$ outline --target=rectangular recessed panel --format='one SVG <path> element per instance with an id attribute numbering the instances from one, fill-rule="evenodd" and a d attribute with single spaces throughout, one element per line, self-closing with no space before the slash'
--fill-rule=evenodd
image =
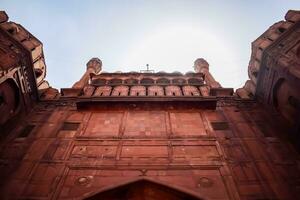
<path id="1" fill-rule="evenodd" d="M 247 154 L 242 146 L 242 144 L 238 141 L 236 141 L 232 140 L 232 141 L 224 143 L 223 145 L 225 156 L 226 159 L 230 159 L 230 160 L 239 162 L 248 160 L 249 159 L 249 155 L 247 155 Z"/>
<path id="2" fill-rule="evenodd" d="M 236 181 L 240 183 L 244 183 L 257 181 L 259 180 L 258 176 L 254 170 L 255 168 L 252 163 L 246 162 L 242 163 L 244 164 L 233 164 L 231 165 L 231 169 Z"/>
<path id="3" fill-rule="evenodd" d="M 272 137 L 274 136 L 274 132 L 276 131 L 272 130 L 273 129 L 269 126 L 270 125 L 263 122 L 258 122 L 256 123 L 257 127 L 262 134 L 265 136 L 263 137 Z"/>
<path id="4" fill-rule="evenodd" d="M 154 111 L 144 111 L 142 112 L 129 112 L 128 115 L 126 122 L 125 133 L 124 132 L 125 137 L 128 136 L 142 136 L 146 137 L 165 136 L 166 134 L 165 114 L 164 112 Z"/>
<path id="5" fill-rule="evenodd" d="M 20 138 L 24 138 L 28 136 L 34 128 L 36 126 L 34 125 L 27 125 L 21 132 L 18 136 Z"/>
<path id="6" fill-rule="evenodd" d="M 71 113 L 70 113 L 67 119 L 67 121 L 82 121 L 85 115 L 83 114 L 85 113 L 79 112 L 73 112 Z"/>
<path id="7" fill-rule="evenodd" d="M 80 124 L 81 123 L 68 122 L 64 122 L 61 128 L 61 130 L 72 131 L 74 131 L 78 129 Z"/>
<path id="8" fill-rule="evenodd" d="M 173 159 L 187 159 L 189 160 L 193 159 L 210 160 L 218 159 L 219 158 L 219 154 L 217 150 L 216 146 L 210 145 L 201 146 L 201 145 L 193 146 L 173 146 Z"/>
<path id="9" fill-rule="evenodd" d="M 185 113 L 170 113 L 171 126 L 173 135 L 178 136 L 197 136 L 206 135 L 206 133 L 200 113 L 194 112 L 189 112 Z"/>
<path id="10" fill-rule="evenodd" d="M 30 182 L 29 182 L 24 185 L 23 194 L 22 198 L 14 198 L 17 199 L 50 199 L 50 197 L 53 193 L 53 188 L 57 188 L 58 181 L 58 177 L 62 176 L 62 171 L 63 173 L 64 166 L 59 164 L 41 163 L 39 163 L 37 167 L 35 167 L 34 171 L 31 177 L 30 178 Z M 14 184 L 14 187 L 17 188 L 19 187 L 18 184 Z M 13 190 L 16 191 L 18 190 Z"/>
<path id="11" fill-rule="evenodd" d="M 123 113 L 115 112 L 106 112 L 104 113 L 92 113 L 92 114 L 89 120 L 88 125 L 84 134 L 84 136 L 118 136 L 122 118 Z"/>
<path id="12" fill-rule="evenodd" d="M 75 157 L 79 158 L 81 157 L 85 157 L 92 158 L 90 157 L 101 159 L 114 159 L 116 156 L 117 146 L 99 146 L 93 145 L 83 146 L 79 145 L 81 146 L 75 146 L 72 152 L 72 153 L 71 157 Z"/>
<path id="13" fill-rule="evenodd" d="M 204 114 L 209 121 L 224 121 L 224 114 L 223 116 L 222 111 L 218 110 L 206 110 L 205 109 Z"/>
<path id="14" fill-rule="evenodd" d="M 162 158 L 162 157 L 166 158 L 168 157 L 168 153 L 167 146 L 123 146 L 121 156 L 122 158 L 127 157 L 157 157 Z"/>
<path id="15" fill-rule="evenodd" d="M 214 130 L 228 130 L 229 128 L 228 122 L 220 121 L 218 122 L 211 122 L 211 125 Z"/>
<path id="16" fill-rule="evenodd" d="M 263 187 L 258 183 L 251 183 L 251 182 L 247 184 L 242 184 L 238 185 L 238 189 L 239 193 L 242 197 L 245 197 L 242 199 L 266 199 L 265 196 Z"/>
<path id="17" fill-rule="evenodd" d="M 234 123 L 235 126 L 237 130 L 236 133 L 237 133 L 237 137 L 245 138 L 248 137 L 255 137 L 255 133 L 252 128 L 250 123 L 242 122 L 238 123 Z"/>
<path id="18" fill-rule="evenodd" d="M 50 112 L 36 112 L 34 113 L 29 116 L 28 115 L 29 121 L 36 122 L 47 122 L 47 121 L 51 114 Z"/>

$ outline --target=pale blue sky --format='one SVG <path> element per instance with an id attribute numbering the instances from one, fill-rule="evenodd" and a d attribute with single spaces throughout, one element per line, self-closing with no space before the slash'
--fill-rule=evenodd
<path id="1" fill-rule="evenodd" d="M 285 14 L 289 9 L 300 10 L 300 0 L 253 0 L 249 1 L 227 0 L 221 1 L 211 0 L 207 1 L 201 0 L 194 1 L 190 0 L 173 1 L 155 0 L 139 0 L 123 1 L 110 0 L 104 1 L 80 0 L 66 1 L 60 0 L 54 1 L 39 0 L 33 1 L 1 0 L 0 9 L 7 12 L 11 20 L 21 24 L 40 40 L 43 42 L 47 68 L 47 79 L 53 87 L 60 88 L 71 87 L 74 82 L 80 78 L 84 71 L 86 62 L 93 57 L 99 57 L 103 62 L 103 70 L 111 72 L 116 71 L 130 71 L 143 69 L 148 62 L 155 71 L 163 70 L 168 72 L 177 71 L 185 72 L 192 71 L 193 61 L 199 57 L 205 58 L 210 64 L 210 70 L 217 80 L 225 87 L 241 87 L 247 78 L 247 70 L 251 49 L 251 42 L 259 36 L 270 26 L 276 22 L 284 19 Z"/>

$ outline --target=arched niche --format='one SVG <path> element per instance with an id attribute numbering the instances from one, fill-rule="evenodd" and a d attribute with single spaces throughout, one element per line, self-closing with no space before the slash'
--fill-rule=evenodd
<path id="1" fill-rule="evenodd" d="M 17 85 L 13 79 L 8 79 L 6 80 L 0 84 L 0 125 L 2 125 L 5 123 L 16 114 L 17 114 L 18 111 L 20 106 L 20 93 L 19 89 Z"/>
<path id="2" fill-rule="evenodd" d="M 43 72 L 43 70 L 41 69 L 34 69 L 35 76 L 37 79 L 42 76 Z"/>
<path id="3" fill-rule="evenodd" d="M 118 85 L 122 84 L 123 80 L 122 82 L 122 79 L 112 79 L 107 82 L 111 85 Z"/>
<path id="4" fill-rule="evenodd" d="M 150 78 L 144 78 L 140 80 L 140 84 L 146 84 L 144 85 L 154 84 L 154 80 Z"/>
<path id="5" fill-rule="evenodd" d="M 34 71 L 36 79 L 37 84 L 39 84 L 45 79 L 46 75 L 46 67 L 45 62 L 43 58 L 40 59 L 34 62 L 33 67 L 34 65 Z"/>
<path id="6" fill-rule="evenodd" d="M 166 78 L 160 78 L 156 80 L 156 84 L 158 84 L 165 85 L 170 84 L 170 80 Z"/>
<path id="7" fill-rule="evenodd" d="M 186 84 L 186 80 L 182 78 L 176 78 L 172 80 L 172 83 L 175 85 L 181 85 Z"/>
<path id="8" fill-rule="evenodd" d="M 99 79 L 101 78 L 92 80 L 92 84 L 96 85 L 100 85 L 98 86 L 102 85 L 106 85 L 107 81 L 106 79 Z"/>
<path id="9" fill-rule="evenodd" d="M 188 84 L 195 85 L 199 85 L 203 84 L 203 83 L 202 79 L 196 78 L 189 78 L 188 80 Z"/>
<path id="10" fill-rule="evenodd" d="M 138 84 L 138 80 L 136 79 L 131 78 L 129 79 L 124 80 L 124 84 L 133 85 L 134 85 Z"/>
<path id="11" fill-rule="evenodd" d="M 297 114 L 297 110 L 298 110 L 300 106 L 299 105 L 300 99 L 299 88 L 295 88 L 297 87 L 291 85 L 288 81 L 283 78 L 277 80 L 273 88 L 273 103 L 275 107 L 282 115 L 285 119 L 287 119 L 292 125 L 296 120 Z"/>

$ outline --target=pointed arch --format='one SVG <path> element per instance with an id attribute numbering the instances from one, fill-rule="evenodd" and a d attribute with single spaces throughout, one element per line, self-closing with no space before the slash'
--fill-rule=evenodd
<path id="1" fill-rule="evenodd" d="M 145 177 L 134 178 L 134 179 L 110 186 L 103 188 L 99 191 L 88 194 L 85 200 L 108 199 L 143 199 L 151 197 L 151 199 L 160 199 L 165 196 L 167 199 L 176 199 L 202 200 L 206 199 L 195 192 L 188 189 L 163 182 L 149 178 Z"/>

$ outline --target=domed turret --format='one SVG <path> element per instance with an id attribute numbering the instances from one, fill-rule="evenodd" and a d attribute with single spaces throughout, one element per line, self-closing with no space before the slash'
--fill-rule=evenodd
<path id="1" fill-rule="evenodd" d="M 210 73 L 209 70 L 209 64 L 206 60 L 202 58 L 199 58 L 195 60 L 194 65 L 194 69 L 196 73 L 203 73 L 204 75 L 204 79 L 207 85 L 211 87 L 212 88 L 221 88 L 221 86 L 214 78 Z"/>
<path id="2" fill-rule="evenodd" d="M 102 61 L 98 58 L 94 58 L 90 59 L 86 65 L 87 66 L 87 70 L 89 69 L 93 69 L 96 74 L 100 72 L 102 69 Z"/>
<path id="3" fill-rule="evenodd" d="M 94 75 L 99 73 L 102 69 L 102 61 L 98 58 L 93 58 L 89 60 L 86 65 L 87 66 L 87 70 L 86 71 L 83 75 L 80 80 L 75 83 L 72 88 L 82 88 L 86 85 L 87 85 L 91 75 Z"/>
<path id="4" fill-rule="evenodd" d="M 202 58 L 199 58 L 195 60 L 194 65 L 194 69 L 196 73 L 203 73 L 204 69 L 205 70 L 209 71 L 209 64 L 206 60 Z"/>

